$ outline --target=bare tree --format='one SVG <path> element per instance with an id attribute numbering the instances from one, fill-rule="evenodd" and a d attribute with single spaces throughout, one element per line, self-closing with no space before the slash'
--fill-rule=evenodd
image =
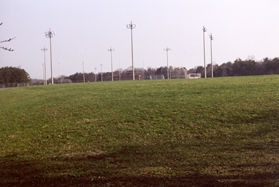
<path id="1" fill-rule="evenodd" d="M 11 41 L 16 38 L 14 37 L 12 38 L 11 38 L 4 40 L 0 41 L 0 49 L 2 49 L 8 51 L 14 51 L 14 49 L 3 46 L 2 43 L 6 43 Z M 1 21 L 0 26 L 3 24 Z"/>

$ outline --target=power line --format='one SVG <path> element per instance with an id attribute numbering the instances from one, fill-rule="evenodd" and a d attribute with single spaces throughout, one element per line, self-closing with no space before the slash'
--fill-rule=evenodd
<path id="1" fill-rule="evenodd" d="M 136 25 L 132 23 L 132 20 L 131 23 L 127 25 L 127 28 L 131 30 L 131 49 L 132 63 L 132 68 L 133 76 L 133 80 L 135 80 L 134 64 L 134 60 L 133 47 L 133 29 L 137 28 L 136 27 Z"/>

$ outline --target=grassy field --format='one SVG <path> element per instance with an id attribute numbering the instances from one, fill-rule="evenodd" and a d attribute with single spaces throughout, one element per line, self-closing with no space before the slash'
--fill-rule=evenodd
<path id="1" fill-rule="evenodd" d="M 160 184 L 177 185 L 279 185 L 279 76 L 256 76 L 252 77 L 235 77 L 201 80 L 180 80 L 136 81 L 111 82 L 28 87 L 20 88 L 0 89 L 0 185 L 73 185 L 77 184 L 94 185 L 100 184 L 113 185 L 156 185 Z"/>

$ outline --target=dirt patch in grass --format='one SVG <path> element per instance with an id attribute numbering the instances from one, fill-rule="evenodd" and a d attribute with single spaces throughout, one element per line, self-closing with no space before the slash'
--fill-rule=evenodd
<path id="1" fill-rule="evenodd" d="M 104 152 L 100 150 L 98 150 L 94 151 L 81 153 L 69 153 L 61 155 L 57 157 L 54 158 L 56 159 L 58 158 L 63 159 L 79 159 L 94 158 L 99 157 L 104 154 Z"/>

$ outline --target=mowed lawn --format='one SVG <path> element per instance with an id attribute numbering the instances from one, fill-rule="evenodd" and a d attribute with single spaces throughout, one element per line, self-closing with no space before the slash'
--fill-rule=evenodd
<path id="1" fill-rule="evenodd" d="M 0 89 L 0 185 L 75 185 L 79 184 L 90 185 L 156 185 L 160 184 L 175 185 L 279 185 L 279 76 L 252 76 L 191 80 L 164 80 L 111 82 L 38 86 L 19 88 Z"/>

